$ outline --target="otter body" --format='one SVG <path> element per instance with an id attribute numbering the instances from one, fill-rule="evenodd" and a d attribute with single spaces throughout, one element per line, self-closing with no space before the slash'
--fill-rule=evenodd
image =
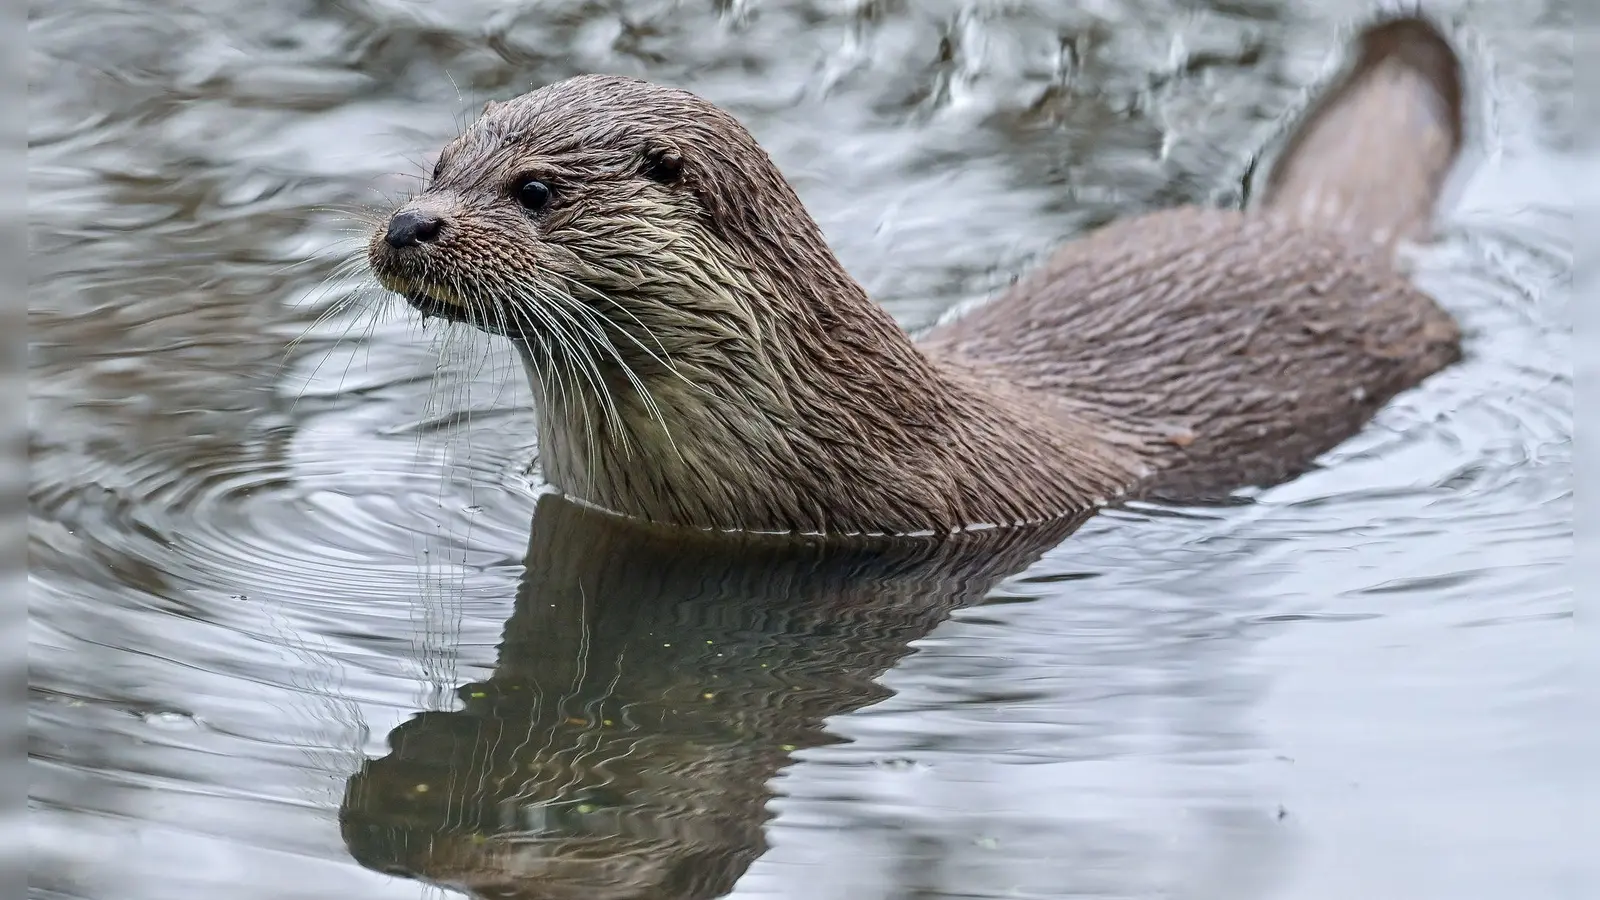
<path id="1" fill-rule="evenodd" d="M 1460 66 L 1447 41 L 1424 19 L 1382 21 L 1361 32 L 1354 61 L 1292 135 L 1258 206 L 1245 211 L 1181 208 L 1121 221 L 1072 242 L 998 298 L 912 341 L 843 269 L 790 187 L 751 136 L 727 113 L 686 92 L 604 75 L 574 78 L 489 108 L 442 156 L 429 186 L 372 239 L 368 257 L 381 282 L 422 310 L 510 337 L 524 357 L 539 409 L 545 478 L 569 496 L 633 517 L 700 528 L 838 533 L 909 533 L 1054 520 L 1130 495 L 1204 498 L 1292 476 L 1361 427 L 1384 402 L 1459 357 L 1459 333 L 1451 318 L 1394 267 L 1395 246 L 1421 240 L 1462 140 Z"/>

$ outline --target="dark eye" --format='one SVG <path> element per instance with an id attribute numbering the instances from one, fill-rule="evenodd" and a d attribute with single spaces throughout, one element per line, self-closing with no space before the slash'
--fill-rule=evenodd
<path id="1" fill-rule="evenodd" d="M 515 189 L 515 196 L 519 204 L 529 212 L 538 212 L 548 204 L 552 196 L 551 188 L 544 182 L 532 178 L 521 182 Z"/>
<path id="2" fill-rule="evenodd" d="M 647 152 L 643 172 L 646 177 L 659 183 L 670 184 L 680 177 L 682 169 L 682 158 L 676 150 L 663 148 Z"/>

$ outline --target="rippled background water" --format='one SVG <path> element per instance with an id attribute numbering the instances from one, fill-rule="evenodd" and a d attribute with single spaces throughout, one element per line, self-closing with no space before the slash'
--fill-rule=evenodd
<path id="1" fill-rule="evenodd" d="M 508 353 L 487 341 L 427 332 L 372 292 L 359 315 L 317 318 L 363 282 L 337 272 L 361 226 L 349 214 L 401 197 L 481 103 L 582 71 L 626 72 L 690 87 L 737 112 L 790 176 L 850 269 L 909 326 L 997 287 L 1059 240 L 1111 218 L 1177 202 L 1237 203 L 1251 158 L 1327 69 L 1366 3 L 1139 0 L 1074 2 L 529 2 L 40 0 L 30 13 L 31 686 L 34 897 L 406 899 L 439 890 L 357 865 L 342 840 L 336 815 L 347 780 L 419 711 L 457 709 L 457 687 L 486 677 L 513 601 L 537 487 L 526 394 Z M 1450 22 L 1473 70 L 1473 164 L 1421 276 L 1468 329 L 1467 361 L 1401 398 L 1315 473 L 1226 511 L 1129 510 L 1106 515 L 928 635 L 883 677 L 884 699 L 826 722 L 836 742 L 805 748 L 775 782 L 767 850 L 738 884 L 736 897 L 1554 897 L 1573 889 L 1575 756 L 1562 749 L 1573 596 L 1563 570 L 1572 547 L 1571 188 L 1600 174 L 1575 151 L 1570 0 L 1455 0 L 1427 5 Z"/>

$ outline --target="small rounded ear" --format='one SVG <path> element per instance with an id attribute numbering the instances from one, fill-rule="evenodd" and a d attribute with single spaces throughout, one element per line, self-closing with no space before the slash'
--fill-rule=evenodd
<path id="1" fill-rule="evenodd" d="M 489 99 L 484 105 L 480 115 L 485 116 L 489 115 L 500 103 Z"/>
<path id="2" fill-rule="evenodd" d="M 682 155 L 676 147 L 666 144 L 652 144 L 645 149 L 643 156 L 642 175 L 664 185 L 676 182 L 682 174 Z"/>

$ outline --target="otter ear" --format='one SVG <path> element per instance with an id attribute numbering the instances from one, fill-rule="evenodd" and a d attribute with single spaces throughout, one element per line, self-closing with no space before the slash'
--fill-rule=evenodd
<path id="1" fill-rule="evenodd" d="M 659 183 L 668 184 L 676 182 L 682 174 L 682 155 L 677 148 L 668 144 L 653 144 L 645 148 L 641 172 L 644 176 Z"/>
<path id="2" fill-rule="evenodd" d="M 496 108 L 501 105 L 500 103 L 489 99 L 483 106 L 480 116 L 487 116 Z"/>

